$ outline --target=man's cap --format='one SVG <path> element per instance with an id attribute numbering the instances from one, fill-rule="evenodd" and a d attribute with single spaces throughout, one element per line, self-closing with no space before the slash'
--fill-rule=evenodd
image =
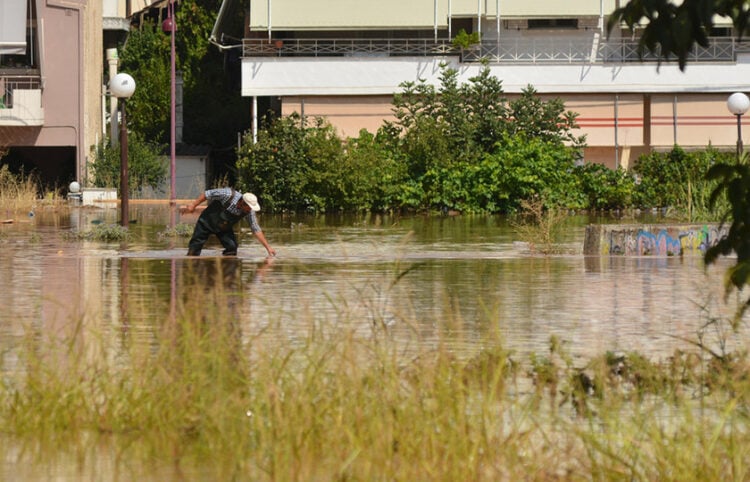
<path id="1" fill-rule="evenodd" d="M 256 196 L 254 194 L 247 192 L 249 193 L 244 193 L 242 197 L 244 202 L 254 211 L 260 211 L 260 208 L 261 209 Z"/>

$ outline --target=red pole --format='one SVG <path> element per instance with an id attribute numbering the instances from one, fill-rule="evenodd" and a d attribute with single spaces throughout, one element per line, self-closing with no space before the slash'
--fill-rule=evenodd
<path id="1" fill-rule="evenodd" d="M 169 5 L 169 13 L 171 21 L 171 108 L 170 137 L 171 135 L 170 150 L 170 165 L 171 171 L 170 194 L 170 217 L 171 227 L 175 227 L 176 208 L 176 167 L 175 163 L 176 153 L 176 88 L 175 47 L 175 36 L 176 26 L 174 4 L 174 0 L 170 0 Z"/>

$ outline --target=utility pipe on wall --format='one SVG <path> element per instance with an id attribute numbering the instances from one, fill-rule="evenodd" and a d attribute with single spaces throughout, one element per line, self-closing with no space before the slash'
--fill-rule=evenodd
<path id="1" fill-rule="evenodd" d="M 499 59 L 500 53 L 500 32 L 501 28 L 500 15 L 500 0 L 496 0 L 496 27 L 497 33 L 496 31 L 497 38 L 496 43 L 497 51 L 496 53 Z"/>
<path id="2" fill-rule="evenodd" d="M 677 125 L 678 121 L 677 106 L 677 95 L 674 95 L 673 98 L 672 114 L 673 116 L 673 145 L 677 145 Z"/>
<path id="3" fill-rule="evenodd" d="M 258 108 L 257 103 L 257 96 L 252 96 L 252 136 L 253 144 L 257 143 L 258 119 L 257 112 Z"/>
<path id="4" fill-rule="evenodd" d="M 434 41 L 437 42 L 438 38 L 438 0 L 434 0 L 434 16 L 433 14 L 434 20 L 433 18 L 434 24 Z"/>
<path id="5" fill-rule="evenodd" d="M 452 9 L 451 0 L 448 0 L 448 16 L 447 20 L 448 26 L 448 38 L 452 40 L 452 24 L 451 26 L 452 20 Z"/>
<path id="6" fill-rule="evenodd" d="M 482 28 L 481 22 L 482 18 L 482 0 L 478 0 L 477 5 L 478 5 L 477 18 L 477 32 L 479 35 L 481 40 Z"/>
<path id="7" fill-rule="evenodd" d="M 619 114 L 619 95 L 615 93 L 614 106 L 614 136 L 615 158 L 615 169 L 617 169 L 620 163 L 619 158 L 619 145 L 618 134 L 619 122 L 618 118 Z"/>
<path id="8" fill-rule="evenodd" d="M 271 12 L 272 6 L 272 0 L 268 0 L 267 5 L 268 10 L 267 14 L 268 32 L 268 40 L 270 41 L 272 37 L 272 16 Z"/>

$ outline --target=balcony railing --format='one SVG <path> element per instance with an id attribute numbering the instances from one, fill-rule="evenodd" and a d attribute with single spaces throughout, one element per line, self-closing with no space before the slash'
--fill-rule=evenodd
<path id="1" fill-rule="evenodd" d="M 442 56 L 451 55 L 460 56 L 462 62 L 488 61 L 494 63 L 543 63 L 550 64 L 658 62 L 659 56 L 645 52 L 642 58 L 638 55 L 638 40 L 599 40 L 594 36 L 587 39 L 553 38 L 488 40 L 466 49 L 454 47 L 449 40 L 415 39 L 287 39 L 281 40 L 243 39 L 243 57 L 273 56 L 288 57 L 354 57 L 373 56 L 380 57 L 403 56 Z M 735 38 L 718 37 L 711 38 L 707 47 L 697 46 L 687 59 L 691 62 L 731 62 L 736 60 L 738 44 Z"/>
<path id="2" fill-rule="evenodd" d="M 422 56 L 449 55 L 458 53 L 449 40 L 436 41 L 429 39 L 290 39 L 282 40 L 243 39 L 243 57 L 266 56 L 321 57 L 340 56 Z"/>
<path id="3" fill-rule="evenodd" d="M 29 75 L 9 74 L 0 72 L 0 126 L 37 126 L 43 124 L 43 111 L 41 102 L 42 84 L 40 75 Z"/>

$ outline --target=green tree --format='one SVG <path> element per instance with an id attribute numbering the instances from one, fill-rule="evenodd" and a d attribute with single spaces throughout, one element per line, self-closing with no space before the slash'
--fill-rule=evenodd
<path id="1" fill-rule="evenodd" d="M 140 30 L 131 31 L 124 47 L 120 53 L 120 65 L 119 70 L 130 74 L 136 82 L 135 93 L 126 103 L 128 127 L 145 138 L 160 142 L 169 142 L 170 106 L 170 49 L 167 36 L 150 23 L 146 23 Z"/>
<path id="2" fill-rule="evenodd" d="M 175 35 L 176 57 L 176 69 L 182 73 L 183 89 L 184 142 L 224 147 L 235 146 L 237 133 L 246 131 L 249 125 L 248 115 L 249 100 L 241 97 L 238 86 L 232 83 L 233 76 L 228 74 L 226 67 L 230 59 L 240 60 L 211 47 L 208 41 L 215 17 L 221 4 L 218 0 L 182 0 L 176 4 L 176 30 Z M 137 88 L 133 96 L 128 102 L 128 121 L 131 128 L 152 140 L 166 143 L 170 141 L 171 87 L 171 36 L 150 20 L 146 20 L 139 29 L 131 31 L 120 53 L 120 70 L 130 73 L 136 81 Z"/>
<path id="3" fill-rule="evenodd" d="M 585 146 L 585 136 L 575 136 L 571 131 L 578 127 L 576 121 L 578 114 L 571 111 L 566 111 L 563 101 L 559 98 L 554 98 L 544 101 L 533 87 L 529 85 L 522 92 L 520 97 L 510 102 L 509 113 L 514 122 L 508 124 L 510 135 L 522 135 L 529 139 L 533 138 L 559 145 L 569 143 L 575 150 Z"/>
<path id="4" fill-rule="evenodd" d="M 309 209 L 313 203 L 306 195 L 307 174 L 308 160 L 305 141 L 306 131 L 299 115 L 294 114 L 289 116 L 271 120 L 266 120 L 257 135 L 257 142 L 253 142 L 250 132 L 246 133 L 238 152 L 237 168 L 238 188 L 255 192 L 270 211 L 294 211 Z"/>
<path id="5" fill-rule="evenodd" d="M 459 103 L 459 108 L 470 121 L 472 129 L 470 133 L 474 145 L 483 152 L 491 152 L 502 135 L 507 132 L 510 126 L 512 117 L 508 110 L 507 99 L 502 88 L 502 81 L 491 75 L 490 69 L 486 67 L 481 69 L 478 75 L 469 79 L 469 83 L 465 84 L 458 94 L 463 101 Z"/>

